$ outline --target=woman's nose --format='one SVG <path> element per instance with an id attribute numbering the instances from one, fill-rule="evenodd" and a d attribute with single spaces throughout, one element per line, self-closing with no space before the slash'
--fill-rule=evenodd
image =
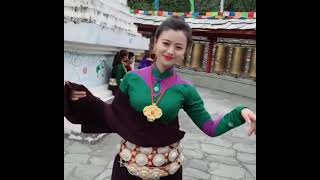
<path id="1" fill-rule="evenodd" d="M 171 56 L 173 56 L 174 52 L 174 48 L 175 47 L 171 46 L 167 49 L 167 54 Z"/>

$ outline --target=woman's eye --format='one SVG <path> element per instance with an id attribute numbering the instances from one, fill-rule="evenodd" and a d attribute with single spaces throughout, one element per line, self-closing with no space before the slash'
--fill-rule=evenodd
<path id="1" fill-rule="evenodd" d="M 164 42 L 163 43 L 165 46 L 169 46 L 169 43 L 168 42 Z"/>

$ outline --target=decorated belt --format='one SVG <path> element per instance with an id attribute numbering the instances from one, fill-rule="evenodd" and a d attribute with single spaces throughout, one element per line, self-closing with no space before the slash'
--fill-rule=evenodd
<path id="1" fill-rule="evenodd" d="M 121 166 L 127 167 L 128 172 L 132 175 L 137 176 L 143 179 L 154 179 L 156 180 L 169 175 L 175 174 L 182 164 L 183 163 L 182 146 L 180 142 L 175 143 L 168 146 L 155 148 L 156 147 L 142 147 L 129 142 L 124 140 L 119 148 L 120 162 Z"/>

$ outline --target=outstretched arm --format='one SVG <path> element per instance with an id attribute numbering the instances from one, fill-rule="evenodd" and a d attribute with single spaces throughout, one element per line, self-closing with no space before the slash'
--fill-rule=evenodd
<path id="1" fill-rule="evenodd" d="M 92 95 L 92 93 L 84 86 L 69 82 L 66 82 L 64 89 L 64 115 L 71 123 L 78 124 L 82 124 L 82 132 L 89 133 L 109 133 L 113 132 L 108 123 L 107 118 L 113 118 L 111 113 L 106 113 L 106 109 L 111 107 L 100 99 Z"/>
<path id="2" fill-rule="evenodd" d="M 249 132 L 249 135 L 256 132 L 256 117 L 254 113 L 247 108 L 243 106 L 239 106 L 234 109 L 225 115 L 220 115 L 213 120 L 207 111 L 204 107 L 204 103 L 198 93 L 194 87 L 191 87 L 185 96 L 186 98 L 184 103 L 183 108 L 192 120 L 203 132 L 209 136 L 214 137 L 223 134 L 228 131 L 241 125 L 247 121 L 251 123 L 251 128 Z"/>

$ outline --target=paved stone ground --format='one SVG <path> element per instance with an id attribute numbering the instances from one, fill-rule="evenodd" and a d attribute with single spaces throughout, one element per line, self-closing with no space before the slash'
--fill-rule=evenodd
<path id="1" fill-rule="evenodd" d="M 183 141 L 184 148 L 183 152 L 185 157 L 183 177 L 184 180 L 256 180 L 256 136 L 247 137 L 247 133 L 249 128 L 248 123 L 230 131 L 221 136 L 214 138 L 208 137 L 199 130 L 183 110 L 179 114 L 181 128 L 186 131 L 186 135 Z M 95 145 L 91 145 L 66 139 L 64 141 L 64 180 L 110 180 L 112 168 L 113 160 L 116 154 L 116 144 L 120 142 L 120 137 L 116 134 L 108 134 L 102 141 Z M 254 100 L 226 93 L 216 91 L 204 88 L 198 88 L 200 94 L 204 101 L 205 106 L 212 116 L 216 116 L 218 113 L 227 112 L 236 106 L 242 104 L 250 108 L 254 111 L 256 110 L 256 101 Z"/>

